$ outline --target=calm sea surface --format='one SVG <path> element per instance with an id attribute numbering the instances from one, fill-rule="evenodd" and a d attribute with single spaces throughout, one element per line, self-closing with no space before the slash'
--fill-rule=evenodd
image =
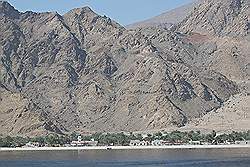
<path id="1" fill-rule="evenodd" d="M 44 151 L 36 152 L 32 151 L 22 152 L 0 152 L 0 167 L 86 167 L 93 167 L 97 166 L 104 167 L 139 167 L 143 166 L 150 167 L 250 167 L 250 149 L 196 149 L 184 149 L 182 150 L 107 150 L 97 151 L 93 150 L 89 151 Z"/>

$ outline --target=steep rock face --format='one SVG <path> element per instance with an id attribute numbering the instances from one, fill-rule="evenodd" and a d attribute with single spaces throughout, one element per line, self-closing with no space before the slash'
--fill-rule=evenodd
<path id="1" fill-rule="evenodd" d="M 250 75 L 250 71 L 249 66 L 250 60 L 249 56 L 250 46 L 249 30 L 250 2 L 249 0 L 222 0 L 218 1 L 212 0 L 206 0 L 196 7 L 193 11 L 184 21 L 180 23 L 178 31 L 180 31 L 189 34 L 186 37 L 186 41 L 192 43 L 197 49 L 197 53 L 198 51 L 200 56 L 199 61 L 195 62 L 196 65 L 205 68 L 211 69 L 220 72 L 229 78 L 235 81 L 240 82 L 243 80 L 248 80 Z"/>
<path id="2" fill-rule="evenodd" d="M 87 48 L 91 47 L 91 45 L 95 45 L 96 42 L 100 41 L 100 38 L 107 38 L 116 33 L 118 33 L 125 29 L 120 25 L 109 18 L 105 16 L 102 16 L 98 15 L 88 7 L 83 7 L 85 8 L 80 8 L 74 9 L 65 14 L 63 17 L 66 24 L 71 30 L 71 31 L 77 35 L 78 39 L 81 39 L 80 42 L 85 45 L 86 49 Z M 83 42 L 85 38 L 86 42 Z M 89 42 L 91 41 L 92 43 Z"/>
<path id="3" fill-rule="evenodd" d="M 18 18 L 20 14 L 17 10 L 14 10 L 16 9 L 7 2 L 5 1 L 0 1 L 0 15 L 9 17 L 13 19 Z"/>
<path id="4" fill-rule="evenodd" d="M 64 133 L 75 131 L 129 131 L 150 130 L 169 127 L 181 127 L 194 118 L 200 117 L 208 112 L 218 108 L 232 95 L 238 92 L 237 86 L 231 81 L 219 73 L 196 67 L 191 60 L 199 58 L 200 54 L 195 46 L 186 40 L 186 36 L 161 28 L 150 28 L 138 30 L 126 30 L 120 25 L 106 17 L 99 16 L 88 7 L 75 9 L 62 16 L 55 13 L 37 13 L 31 12 L 19 13 L 13 7 L 1 1 L 0 30 L 1 81 L 0 86 L 1 100 L 0 118 L 1 133 L 13 135 L 38 134 L 45 134 L 49 132 Z M 11 16 L 14 11 L 16 11 L 15 17 Z"/>
<path id="5" fill-rule="evenodd" d="M 211 112 L 203 117 L 202 118 L 198 118 L 194 120 L 188 125 L 185 127 L 183 127 L 183 129 L 188 130 L 199 130 L 207 132 L 209 132 L 213 130 L 220 131 L 228 132 L 235 131 L 244 131 L 249 130 L 250 114 L 249 109 L 250 111 L 250 106 L 249 102 L 250 100 L 250 96 L 246 94 L 239 94 L 237 95 L 232 97 L 219 109 L 215 112 Z"/>
<path id="6" fill-rule="evenodd" d="M 187 32 L 188 31 L 196 32 L 202 34 L 207 34 L 212 35 L 212 34 L 220 36 L 230 36 L 235 37 L 248 35 L 249 23 L 249 8 L 250 0 L 222 0 L 218 1 L 214 0 L 206 0 L 195 8 L 191 15 L 186 18 L 181 26 L 180 30 Z"/>

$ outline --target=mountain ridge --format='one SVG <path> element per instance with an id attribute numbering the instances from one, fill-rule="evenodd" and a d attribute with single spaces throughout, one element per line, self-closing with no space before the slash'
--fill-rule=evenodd
<path id="1" fill-rule="evenodd" d="M 184 5 L 181 6 L 163 13 L 157 16 L 155 16 L 146 20 L 130 24 L 131 25 L 126 26 L 126 28 L 131 29 L 137 28 L 141 28 L 153 26 L 163 26 L 167 28 L 169 28 L 174 25 L 182 21 L 185 17 L 189 15 L 193 9 L 197 4 L 197 3 L 201 3 L 197 0 L 196 0 L 191 3 Z"/>
<path id="2" fill-rule="evenodd" d="M 0 122 L 1 128 L 0 133 L 12 135 L 45 135 L 49 133 L 67 134 L 74 131 L 81 132 L 94 132 L 135 131 L 154 130 L 173 127 L 183 127 L 191 121 L 219 108 L 232 96 L 240 92 L 239 86 L 224 75 L 213 69 L 205 68 L 197 63 L 214 51 L 200 52 L 195 43 L 191 43 L 189 34 L 183 34 L 160 27 L 150 27 L 133 30 L 128 30 L 107 17 L 97 15 L 88 7 L 71 10 L 62 16 L 55 13 L 34 13 L 30 12 L 20 13 L 19 17 L 14 19 L 5 15 L 0 15 L 0 33 L 0 42 L 1 78 L 0 89 L 1 97 Z M 210 44 L 207 50 L 211 50 Z"/>

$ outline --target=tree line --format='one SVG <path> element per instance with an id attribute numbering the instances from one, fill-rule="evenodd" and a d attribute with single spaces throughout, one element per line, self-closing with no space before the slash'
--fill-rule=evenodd
<path id="1" fill-rule="evenodd" d="M 131 140 L 144 140 L 150 142 L 156 140 L 162 140 L 167 141 L 171 143 L 177 143 L 175 142 L 183 143 L 187 143 L 190 141 L 202 141 L 211 143 L 215 144 L 222 143 L 227 142 L 225 141 L 231 142 L 247 140 L 250 140 L 250 131 L 244 132 L 236 132 L 234 131 L 228 134 L 224 133 L 225 134 L 218 134 L 214 131 L 207 134 L 203 134 L 199 131 L 190 131 L 188 132 L 174 131 L 172 132 L 158 132 L 153 134 L 149 134 L 145 135 L 132 133 L 97 133 L 87 136 L 82 136 L 82 140 L 86 140 L 88 141 L 92 139 L 98 141 L 98 145 L 119 145 L 124 146 L 129 145 Z M 75 132 L 73 134 L 67 135 L 50 134 L 50 135 L 31 138 L 29 137 L 12 137 L 8 136 L 4 137 L 0 135 L 0 147 L 20 147 L 24 145 L 29 142 L 36 142 L 40 144 L 38 145 L 45 146 L 62 146 L 66 144 L 70 144 L 72 141 L 76 141 L 79 134 Z"/>

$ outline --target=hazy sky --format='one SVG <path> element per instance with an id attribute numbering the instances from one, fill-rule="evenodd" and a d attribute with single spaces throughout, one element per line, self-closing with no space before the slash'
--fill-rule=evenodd
<path id="1" fill-rule="evenodd" d="M 190 2 L 193 0 L 6 0 L 13 5 L 20 11 L 28 11 L 26 10 L 39 12 L 46 11 L 56 11 L 61 14 L 63 14 L 73 8 L 86 6 L 87 5 L 89 6 L 100 15 L 105 15 L 111 18 L 124 25 L 127 25 L 134 22 L 143 20 L 162 13 L 166 11 Z"/>

